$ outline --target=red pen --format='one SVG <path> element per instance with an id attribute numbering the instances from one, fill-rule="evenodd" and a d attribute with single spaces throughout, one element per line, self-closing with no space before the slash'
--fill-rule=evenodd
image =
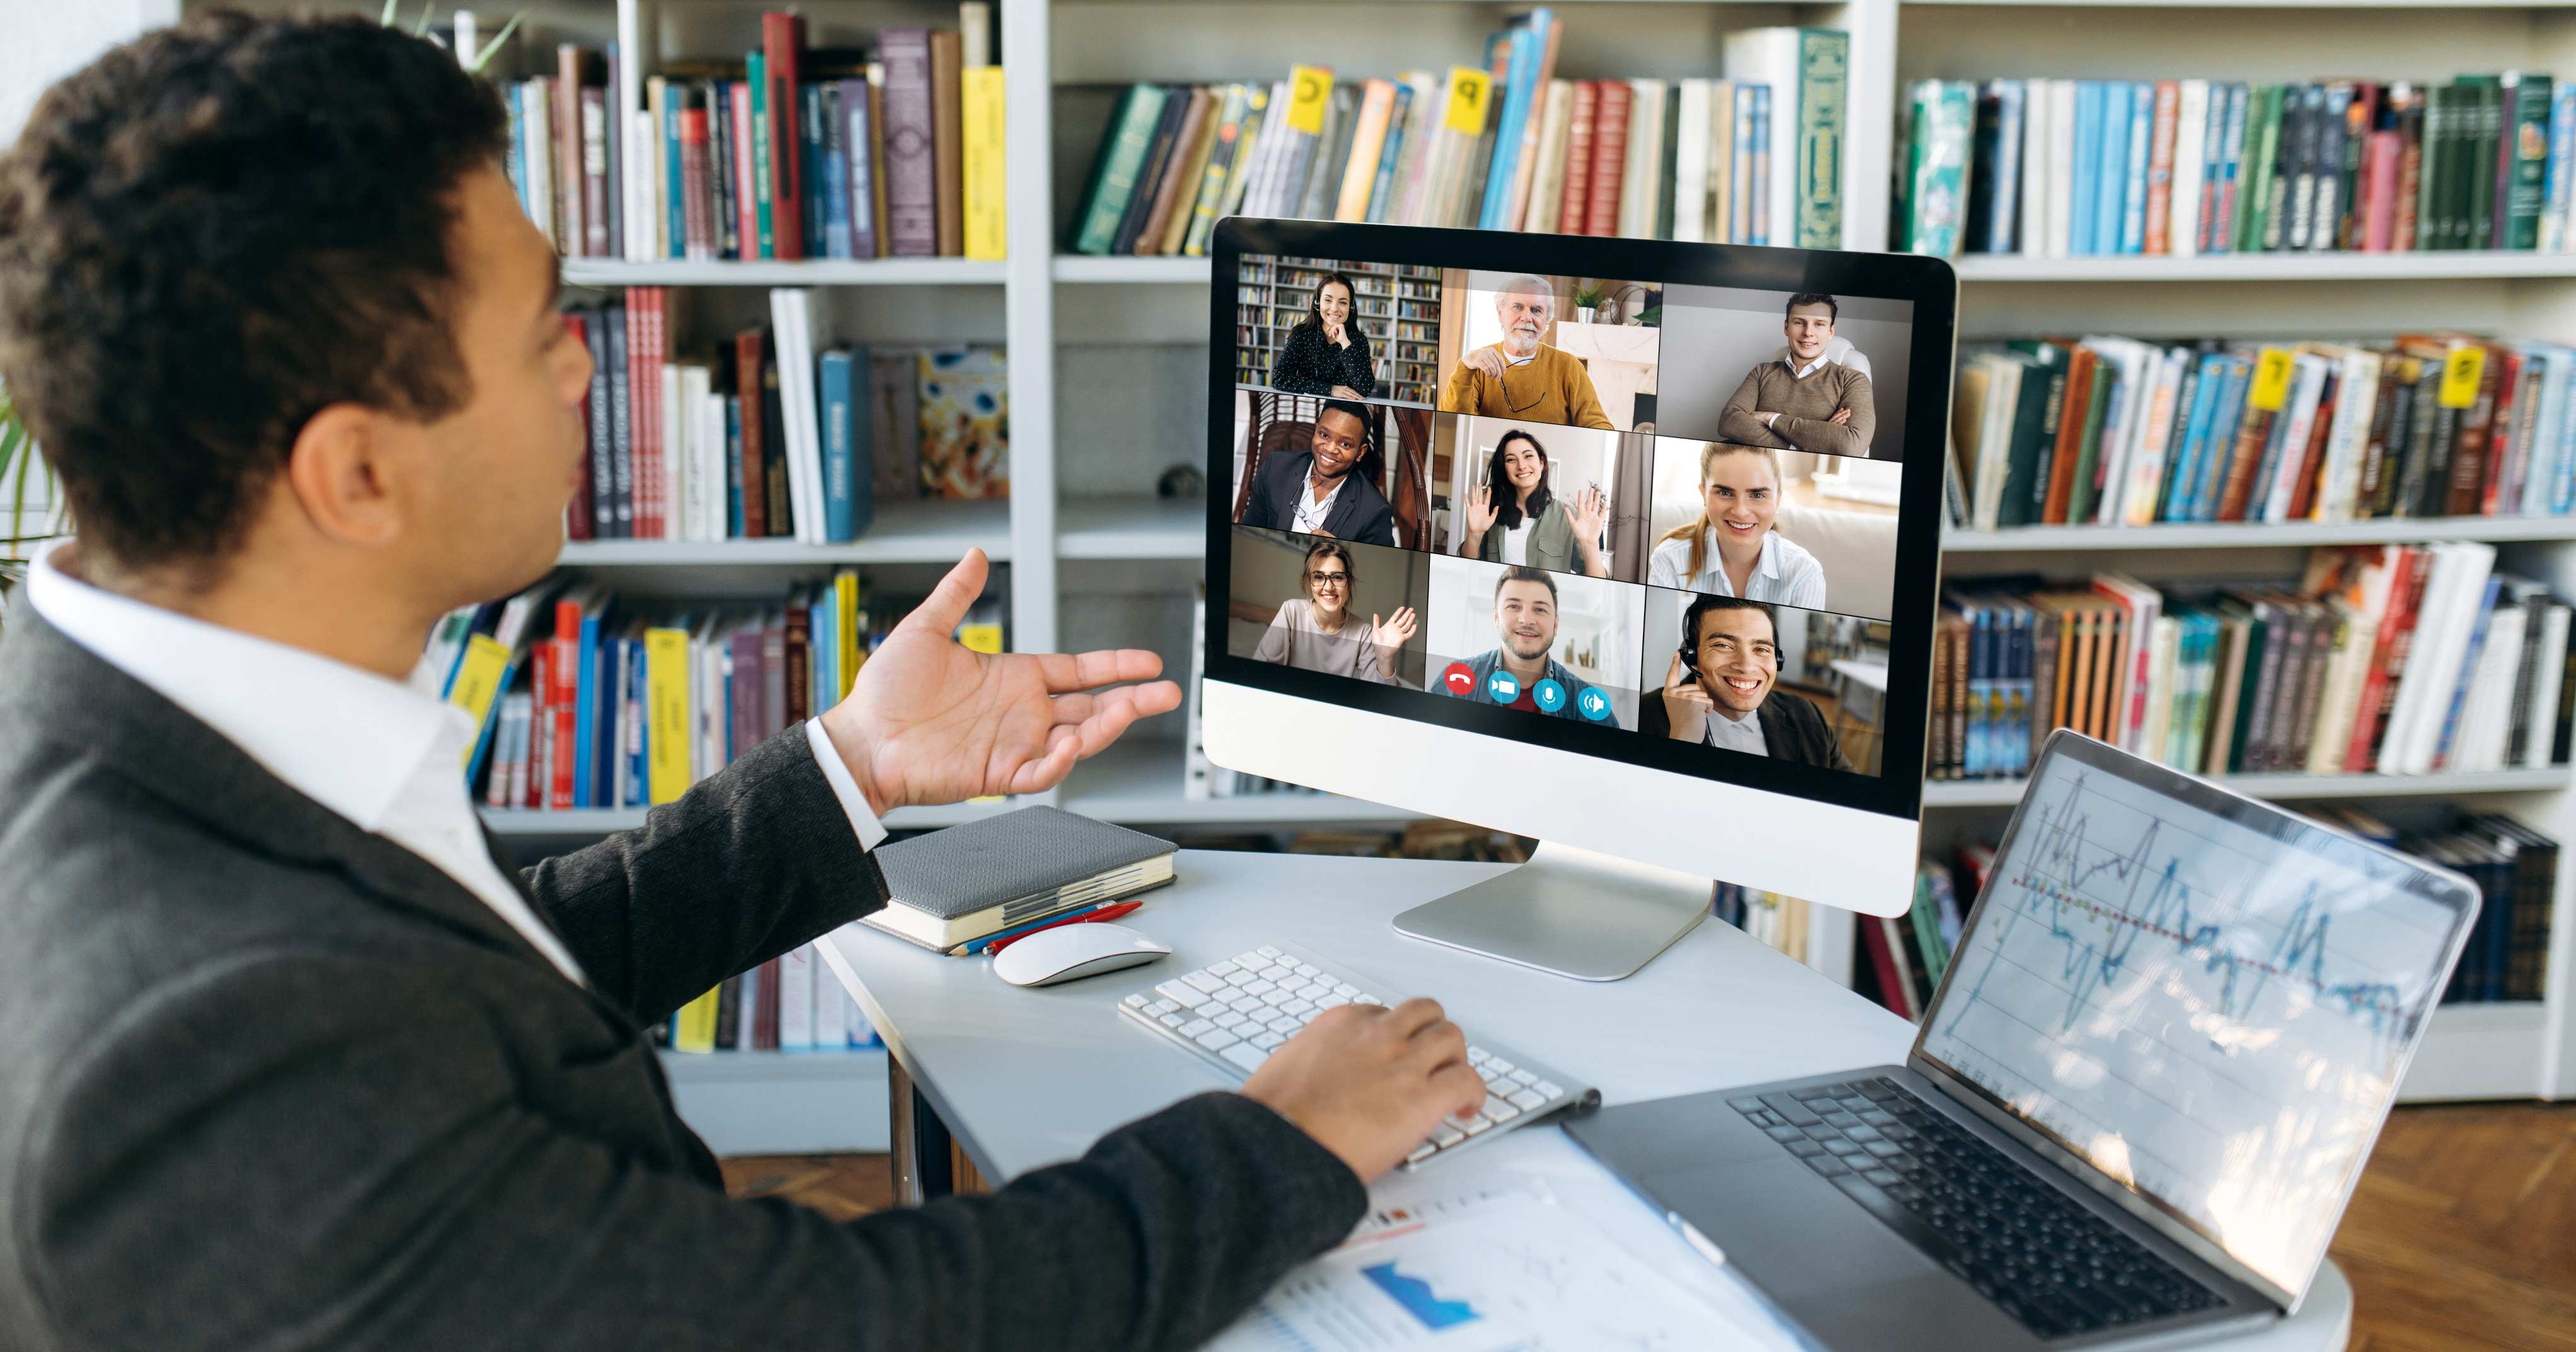
<path id="1" fill-rule="evenodd" d="M 1141 907 L 1142 901 L 1128 901 L 1104 907 L 1081 915 L 1039 926 L 989 945 L 984 951 L 987 956 L 997 955 L 1011 944 L 1029 936 L 1055 928 L 1077 924 L 1109 921 L 1121 918 Z"/>

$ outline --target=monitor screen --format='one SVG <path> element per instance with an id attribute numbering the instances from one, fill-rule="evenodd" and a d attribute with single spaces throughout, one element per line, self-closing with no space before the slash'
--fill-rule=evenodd
<path id="1" fill-rule="evenodd" d="M 1955 285 L 1946 268 L 1919 259 L 1534 235 L 1232 220 L 1217 234 L 1211 535 L 1208 675 L 1341 704 L 1909 817 L 1918 809 Z"/>
<path id="2" fill-rule="evenodd" d="M 1924 1023 L 1917 1051 L 2288 1293 L 2305 1291 L 2476 910 L 2466 884 L 2275 810 L 2169 774 L 2125 769 L 2118 753 L 2061 734 L 2040 764 Z"/>

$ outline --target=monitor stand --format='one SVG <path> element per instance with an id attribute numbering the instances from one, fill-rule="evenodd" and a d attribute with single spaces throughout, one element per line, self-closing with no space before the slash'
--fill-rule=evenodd
<path id="1" fill-rule="evenodd" d="M 1392 923 L 1404 935 L 1581 980 L 1612 981 L 1631 975 L 1700 922 L 1711 911 L 1712 885 L 1708 879 L 1579 848 L 1541 842 L 1527 863 L 1399 914 Z"/>

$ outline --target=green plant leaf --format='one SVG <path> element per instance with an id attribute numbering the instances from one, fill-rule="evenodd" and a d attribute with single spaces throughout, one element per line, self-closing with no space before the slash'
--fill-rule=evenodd
<path id="1" fill-rule="evenodd" d="M 474 54 L 467 68 L 470 73 L 481 75 L 488 64 L 517 29 L 526 15 L 522 10 L 513 16 L 498 33 L 484 45 L 478 54 Z"/>

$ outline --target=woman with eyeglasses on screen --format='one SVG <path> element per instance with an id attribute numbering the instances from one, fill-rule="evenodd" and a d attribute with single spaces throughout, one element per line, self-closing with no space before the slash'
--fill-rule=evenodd
<path id="1" fill-rule="evenodd" d="M 1358 580 L 1352 551 L 1340 542 L 1322 541 L 1308 547 L 1301 570 L 1305 598 L 1283 601 L 1252 655 L 1255 660 L 1388 684 L 1397 684 L 1400 649 L 1417 631 L 1417 617 L 1411 606 L 1400 606 L 1384 620 L 1374 614 L 1360 623 L 1348 607 Z"/>
<path id="2" fill-rule="evenodd" d="M 1503 433 L 1492 452 L 1483 483 L 1469 492 L 1460 554 L 1489 562 L 1597 577 L 1609 576 L 1600 542 L 1608 520 L 1607 496 L 1596 486 L 1587 486 L 1571 503 L 1554 495 L 1547 484 L 1549 462 L 1544 448 L 1530 432 L 1516 428 Z"/>
<path id="3" fill-rule="evenodd" d="M 1828 590 L 1824 570 L 1811 552 L 1779 535 L 1774 526 L 1783 484 L 1775 450 L 1732 443 L 1714 442 L 1704 445 L 1698 466 L 1702 512 L 1666 534 L 1650 552 L 1647 581 L 1650 585 L 1810 609 L 1823 608 Z"/>
<path id="4" fill-rule="evenodd" d="M 1292 329 L 1272 368 L 1270 387 L 1283 392 L 1357 400 L 1374 396 L 1377 386 L 1370 343 L 1356 321 L 1355 289 L 1350 278 L 1333 271 L 1317 282 L 1308 312 Z"/>

